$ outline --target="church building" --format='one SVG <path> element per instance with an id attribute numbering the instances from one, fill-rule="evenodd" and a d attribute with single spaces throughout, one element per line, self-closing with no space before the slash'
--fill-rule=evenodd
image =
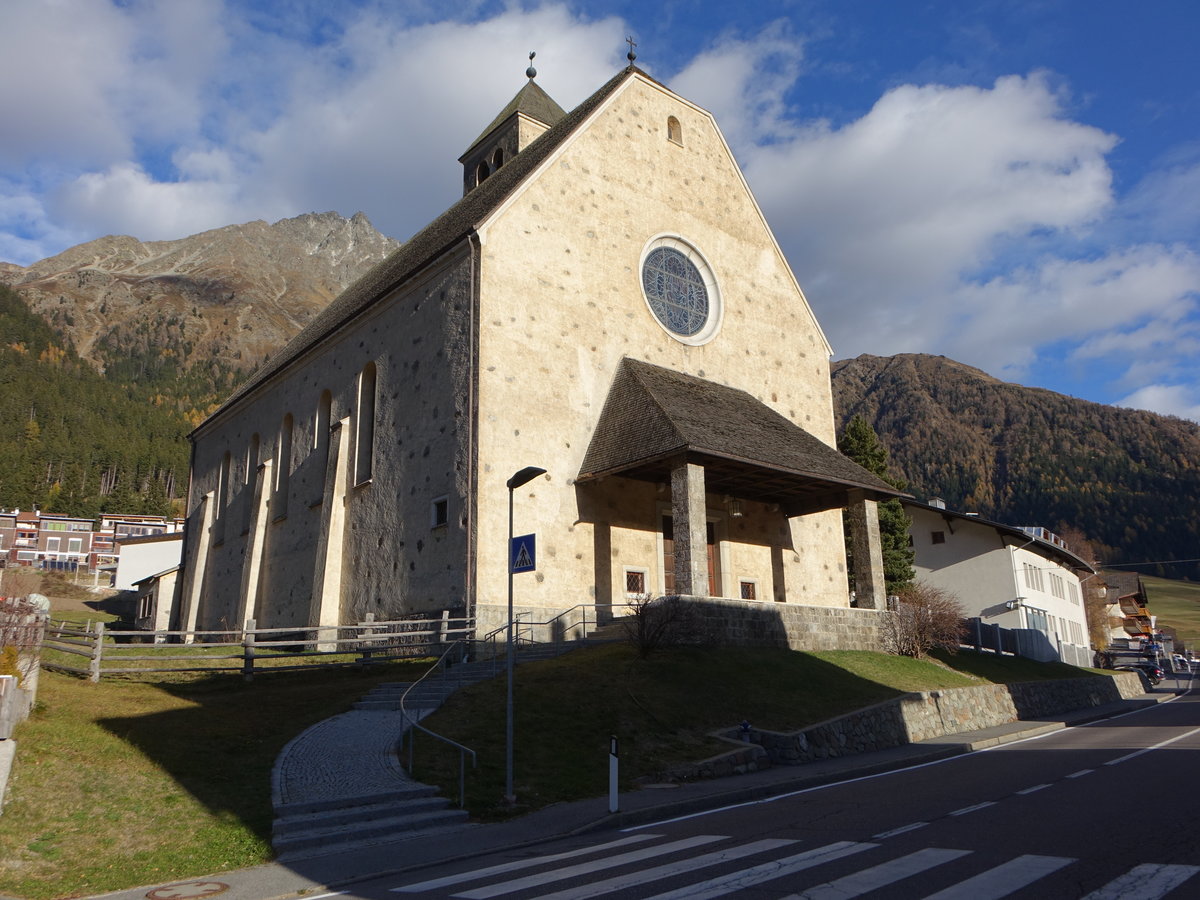
<path id="1" fill-rule="evenodd" d="M 546 470 L 512 493 L 517 534 L 536 533 L 537 571 L 516 576 L 516 607 L 538 622 L 584 604 L 603 620 L 638 596 L 680 595 L 742 611 L 798 608 L 871 618 L 884 603 L 875 503 L 898 492 L 836 451 L 827 342 L 713 117 L 631 64 L 568 114 L 530 79 L 462 156 L 464 197 L 343 293 L 195 430 L 178 626 L 185 629 L 330 625 L 454 610 L 477 618 L 480 635 L 507 620 L 509 478 L 528 466 Z M 855 534 L 857 610 L 848 591 L 842 510 Z"/>

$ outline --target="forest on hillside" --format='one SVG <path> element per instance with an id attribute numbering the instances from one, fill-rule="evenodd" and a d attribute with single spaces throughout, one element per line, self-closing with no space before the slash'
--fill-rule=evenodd
<path id="1" fill-rule="evenodd" d="M 192 403 L 193 397 L 205 407 L 212 402 L 215 385 L 186 383 L 198 392 L 194 395 L 171 393 L 161 377 L 133 381 L 121 367 L 104 376 L 78 357 L 71 345 L 44 320 L 32 313 L 15 291 L 0 285 L 0 506 L 40 509 L 44 512 L 90 517 L 106 512 L 170 515 L 179 512 L 179 499 L 186 492 L 189 460 L 186 437 L 199 410 Z"/>
<path id="2" fill-rule="evenodd" d="M 1039 525 L 1057 532 L 1072 531 L 1084 534 L 1106 565 L 1129 566 L 1139 573 L 1174 578 L 1200 578 L 1200 567 L 1194 562 L 1170 563 L 1200 557 L 1200 519 L 1195 510 L 1200 493 L 1200 425 L 1177 418 L 1088 402 L 1049 391 L 1002 382 L 978 370 L 941 357 L 908 354 L 892 357 L 863 356 L 833 364 L 835 405 L 841 427 L 856 414 L 866 418 L 887 448 L 895 474 L 907 480 L 917 499 L 943 498 L 950 507 L 1013 525 Z"/>

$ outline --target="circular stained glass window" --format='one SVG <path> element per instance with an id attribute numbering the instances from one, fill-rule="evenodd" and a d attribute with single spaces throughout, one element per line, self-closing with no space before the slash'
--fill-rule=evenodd
<path id="1" fill-rule="evenodd" d="M 660 236 L 651 240 L 644 251 L 641 272 L 643 292 L 648 306 L 660 325 L 673 337 L 684 343 L 696 345 L 705 343 L 714 336 L 719 326 L 721 309 L 719 292 L 710 267 L 698 251 L 678 237 Z"/>

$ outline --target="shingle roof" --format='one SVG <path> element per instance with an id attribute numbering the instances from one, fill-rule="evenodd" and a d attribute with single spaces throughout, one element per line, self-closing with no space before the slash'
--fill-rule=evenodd
<path id="1" fill-rule="evenodd" d="M 747 499 L 781 503 L 792 512 L 808 512 L 845 505 L 847 491 L 859 487 L 880 500 L 903 494 L 744 391 L 626 357 L 621 364 L 608 395 L 577 480 L 584 482 L 616 474 L 644 480 L 668 480 L 672 460 L 682 455 L 705 465 L 706 490 Z"/>
<path id="2" fill-rule="evenodd" d="M 460 160 L 470 154 L 475 147 L 512 115 L 522 113 L 551 127 L 568 114 L 534 81 L 530 80 L 472 143 Z"/>
<path id="3" fill-rule="evenodd" d="M 239 387 L 193 434 L 326 337 L 402 284 L 406 280 L 465 238 L 521 185 L 534 169 L 567 139 L 581 123 L 627 79 L 636 74 L 649 78 L 639 68 L 628 66 L 493 174 L 339 295 L 298 334 Z"/>

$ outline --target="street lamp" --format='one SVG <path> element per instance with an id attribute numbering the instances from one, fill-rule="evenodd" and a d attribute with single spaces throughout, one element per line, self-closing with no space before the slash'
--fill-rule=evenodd
<path id="1" fill-rule="evenodd" d="M 528 466 L 515 473 L 506 483 L 509 493 L 508 514 L 508 543 L 506 549 L 506 556 L 508 564 L 508 614 L 506 660 L 507 685 L 506 710 L 506 773 L 505 802 L 510 806 L 515 805 L 515 793 L 513 783 L 513 754 L 514 750 L 513 727 L 514 720 L 513 683 L 515 657 L 513 599 L 513 565 L 512 554 L 514 511 L 514 491 L 545 472 L 543 468 Z"/>

